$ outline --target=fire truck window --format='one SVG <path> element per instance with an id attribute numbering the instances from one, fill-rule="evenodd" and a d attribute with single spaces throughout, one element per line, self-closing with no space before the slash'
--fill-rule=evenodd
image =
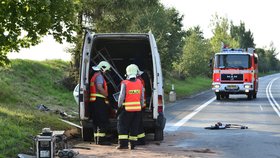
<path id="1" fill-rule="evenodd" d="M 247 68 L 251 67 L 250 57 L 249 55 L 235 54 L 225 54 L 221 55 L 217 55 L 215 58 L 215 67 L 220 68 Z"/>

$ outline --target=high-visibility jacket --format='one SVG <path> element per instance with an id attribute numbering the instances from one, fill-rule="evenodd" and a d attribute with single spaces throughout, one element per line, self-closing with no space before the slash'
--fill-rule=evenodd
<path id="1" fill-rule="evenodd" d="M 90 81 L 90 102 L 94 102 L 96 99 L 96 97 L 107 98 L 103 95 L 98 93 L 97 94 L 96 87 L 95 81 L 98 75 L 102 75 L 101 74 L 100 72 L 95 72 L 93 76 Z M 107 93 L 108 93 L 107 84 L 104 78 L 103 79 L 103 87 L 106 92 Z"/>
<path id="2" fill-rule="evenodd" d="M 124 105 L 126 111 L 131 112 L 141 111 L 141 103 L 140 103 L 142 92 L 143 86 L 140 80 L 138 79 L 137 78 L 135 82 L 134 82 L 127 80 L 122 81 L 123 85 L 124 83 L 126 87 L 126 93 L 123 105 Z"/>
<path id="3" fill-rule="evenodd" d="M 140 76 L 137 76 L 137 80 L 138 78 L 141 82 L 144 88 L 145 88 L 145 83 L 144 79 Z M 144 104 L 142 108 L 146 108 L 146 94 L 144 92 Z"/>

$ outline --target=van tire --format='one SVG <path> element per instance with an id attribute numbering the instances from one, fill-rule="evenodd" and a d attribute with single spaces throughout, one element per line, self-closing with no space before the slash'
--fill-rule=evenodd
<path id="1" fill-rule="evenodd" d="M 162 141 L 164 138 L 164 134 L 163 129 L 157 128 L 155 130 L 154 136 L 154 140 L 157 141 Z"/>
<path id="2" fill-rule="evenodd" d="M 93 139 L 93 128 L 91 128 L 83 127 L 82 130 L 82 137 L 84 141 L 92 141 Z"/>

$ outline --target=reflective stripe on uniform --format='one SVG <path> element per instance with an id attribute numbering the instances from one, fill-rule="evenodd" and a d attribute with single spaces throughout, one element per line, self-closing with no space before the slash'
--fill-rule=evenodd
<path id="1" fill-rule="evenodd" d="M 129 140 L 137 141 L 138 137 L 137 139 L 137 136 L 129 136 Z"/>
<path id="2" fill-rule="evenodd" d="M 95 101 L 96 99 L 96 97 L 88 99 L 91 101 Z"/>
<path id="3" fill-rule="evenodd" d="M 128 135 L 118 135 L 118 139 L 128 139 Z"/>
<path id="4" fill-rule="evenodd" d="M 91 94 L 89 95 L 92 96 L 99 97 L 106 98 L 106 97 L 101 94 L 93 93 Z"/>
<path id="5" fill-rule="evenodd" d="M 141 107 L 140 106 L 134 107 L 127 107 L 126 105 L 125 109 L 128 110 L 137 110 L 141 111 Z"/>
<path id="6" fill-rule="evenodd" d="M 145 137 L 145 133 L 140 133 L 142 134 L 138 134 L 137 137 L 138 139 L 143 138 Z"/>
<path id="7" fill-rule="evenodd" d="M 96 134 L 95 137 L 105 137 L 107 135 L 104 133 L 94 133 Z"/>
<path id="8" fill-rule="evenodd" d="M 124 105 L 140 105 L 140 102 L 126 102 L 124 103 L 122 104 Z"/>

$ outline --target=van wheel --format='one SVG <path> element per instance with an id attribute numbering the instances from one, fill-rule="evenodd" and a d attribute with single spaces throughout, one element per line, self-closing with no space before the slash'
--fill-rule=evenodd
<path id="1" fill-rule="evenodd" d="M 93 139 L 93 128 L 91 128 L 83 127 L 82 130 L 82 137 L 84 141 L 92 141 Z"/>
<path id="2" fill-rule="evenodd" d="M 157 141 L 162 141 L 164 138 L 164 134 L 163 129 L 157 128 L 155 130 L 154 136 L 154 140 Z"/>

